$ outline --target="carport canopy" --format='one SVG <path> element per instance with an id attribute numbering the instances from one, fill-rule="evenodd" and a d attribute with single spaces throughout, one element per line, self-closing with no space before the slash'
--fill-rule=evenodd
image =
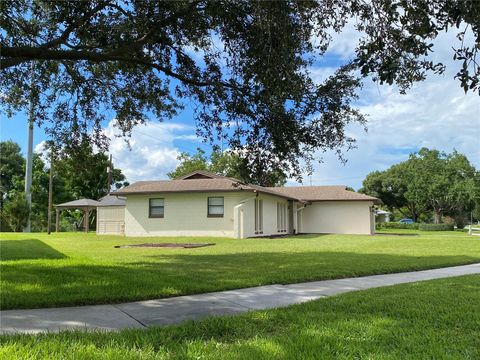
<path id="1" fill-rule="evenodd" d="M 81 199 L 59 204 L 55 205 L 56 209 L 56 232 L 60 231 L 59 230 L 59 226 L 60 212 L 63 210 L 76 209 L 84 211 L 84 231 L 87 232 L 89 231 L 89 215 L 91 210 L 95 210 L 100 204 L 98 201 L 90 199 Z"/>

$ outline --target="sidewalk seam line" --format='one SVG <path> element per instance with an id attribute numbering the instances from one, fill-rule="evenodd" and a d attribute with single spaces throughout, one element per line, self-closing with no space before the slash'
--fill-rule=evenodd
<path id="1" fill-rule="evenodd" d="M 128 313 L 123 310 L 116 305 L 112 305 L 113 307 L 129 317 L 138 323 L 142 326 L 146 328 L 148 327 L 148 326 Z"/>
<path id="2" fill-rule="evenodd" d="M 215 295 L 213 296 L 219 300 L 225 301 L 230 303 L 244 308 L 248 310 L 252 310 L 254 309 L 247 306 L 237 303 L 233 301 L 229 300 L 217 295 Z"/>

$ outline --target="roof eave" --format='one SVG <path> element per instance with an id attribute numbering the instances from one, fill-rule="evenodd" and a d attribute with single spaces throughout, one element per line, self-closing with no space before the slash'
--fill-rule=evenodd
<path id="1" fill-rule="evenodd" d="M 373 202 L 376 204 L 383 204 L 380 199 L 303 199 L 301 200 L 309 203 L 316 202 L 336 201 L 356 201 L 354 202 L 361 201 L 366 201 Z"/>
<path id="2" fill-rule="evenodd" d="M 281 197 L 289 200 L 300 201 L 302 200 L 297 198 L 278 193 L 264 191 L 260 189 L 237 188 L 235 189 L 219 189 L 197 190 L 173 190 L 137 191 L 122 192 L 121 190 L 115 192 L 109 193 L 109 195 L 118 196 L 144 195 L 160 194 L 167 193 L 203 193 L 226 192 L 256 192 L 268 195 Z"/>
<path id="3" fill-rule="evenodd" d="M 248 191 L 252 192 L 255 190 L 251 189 L 240 188 L 238 189 L 217 189 L 195 190 L 168 190 L 142 191 L 120 192 L 114 192 L 110 195 L 126 196 L 133 195 L 148 195 L 152 194 L 175 193 L 199 193 L 206 192 L 210 193 L 215 192 L 239 192 Z"/>

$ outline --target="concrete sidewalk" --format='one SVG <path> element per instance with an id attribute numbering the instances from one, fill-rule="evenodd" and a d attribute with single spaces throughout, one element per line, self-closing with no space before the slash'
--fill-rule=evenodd
<path id="1" fill-rule="evenodd" d="M 126 328 L 142 328 L 154 325 L 176 324 L 186 320 L 203 318 L 210 316 L 236 314 L 252 310 L 267 309 L 286 306 L 341 293 L 384 286 L 471 274 L 480 274 L 480 264 L 467 265 L 421 271 L 312 282 L 287 285 L 274 285 L 163 299 L 120 304 L 42 309 L 0 311 L 0 334 L 54 332 L 68 329 L 103 330 L 118 330 Z"/>

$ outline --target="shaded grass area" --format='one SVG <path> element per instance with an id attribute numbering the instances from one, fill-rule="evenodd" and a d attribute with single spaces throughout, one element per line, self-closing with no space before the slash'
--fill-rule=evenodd
<path id="1" fill-rule="evenodd" d="M 31 234 L 23 241 L 24 234 L 9 234 L 8 241 L 2 233 L 2 249 L 11 249 L 1 253 L 1 305 L 2 309 L 47 307 L 109 303 L 174 296 L 279 283 L 289 283 L 423 269 L 471 263 L 480 261 L 480 241 L 462 233 L 451 232 L 439 234 L 421 233 L 417 236 L 359 236 L 347 235 L 299 236 L 277 239 L 255 239 L 239 240 L 220 238 L 165 238 L 149 239 L 149 242 L 215 242 L 216 246 L 192 249 L 133 248 L 115 249 L 114 245 L 144 243 L 146 238 L 127 238 L 116 236 L 98 236 L 94 234 L 64 233 L 49 236 L 45 234 Z M 31 241 L 32 237 L 54 251 L 63 254 L 63 258 L 48 258 L 28 259 L 36 250 L 20 244 L 24 241 Z M 22 260 L 22 250 L 25 254 Z"/>
<path id="2" fill-rule="evenodd" d="M 75 332 L 34 336 L 22 335 L 0 337 L 0 357 L 7 359 L 168 359 L 476 359 L 480 358 L 480 275 L 472 275 L 459 277 L 392 286 L 345 294 L 280 309 L 252 312 L 233 317 L 211 318 L 196 322 L 191 321 L 178 326 L 150 328 L 145 330 L 127 330 L 117 333 L 97 332 L 93 333 Z"/>
<path id="3" fill-rule="evenodd" d="M 23 240 L 4 240 L 0 241 L 0 260 L 4 261 L 13 260 L 38 259 L 59 259 L 66 258 L 65 255 L 37 239 L 25 239 Z"/>

